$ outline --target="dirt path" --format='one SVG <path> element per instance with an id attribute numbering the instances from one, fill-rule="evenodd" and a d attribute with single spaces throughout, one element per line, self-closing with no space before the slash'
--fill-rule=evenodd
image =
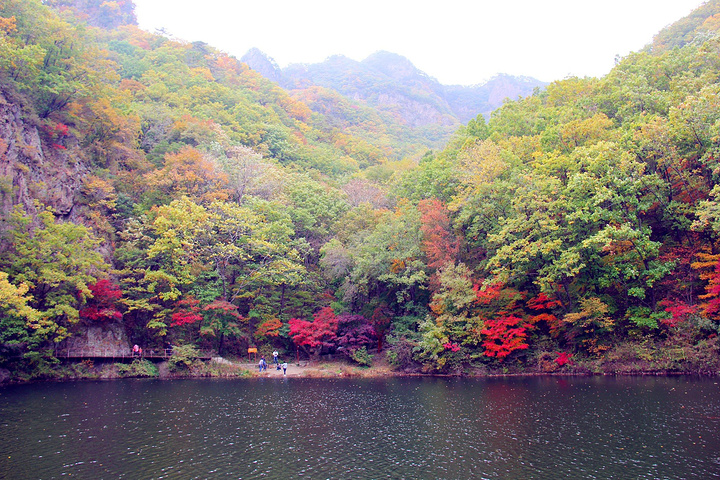
<path id="1" fill-rule="evenodd" d="M 241 366 L 253 372 L 255 376 L 262 377 L 303 377 L 312 378 L 335 377 L 363 377 L 394 376 L 395 374 L 385 362 L 375 361 L 372 367 L 361 367 L 340 361 L 326 362 L 313 362 L 301 361 L 300 364 L 294 363 L 288 363 L 287 371 L 284 375 L 282 368 L 278 371 L 274 363 L 269 363 L 267 370 L 259 373 L 257 364 L 244 363 Z"/>

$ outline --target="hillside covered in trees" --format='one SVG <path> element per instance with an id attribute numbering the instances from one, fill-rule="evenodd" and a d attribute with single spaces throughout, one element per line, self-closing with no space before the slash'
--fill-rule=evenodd
<path id="1" fill-rule="evenodd" d="M 172 344 L 196 346 L 226 356 L 242 356 L 249 346 L 313 356 L 338 352 L 363 364 L 379 354 L 402 371 L 436 373 L 540 371 L 581 372 L 648 371 L 717 372 L 720 368 L 720 34 L 720 0 L 711 1 L 659 34 L 647 48 L 625 58 L 604 78 L 567 78 L 495 110 L 487 122 L 481 114 L 458 129 L 444 148 L 414 156 L 413 138 L 399 136 L 371 106 L 350 105 L 342 94 L 324 86 L 314 98 L 293 95 L 236 59 L 205 44 L 176 41 L 137 29 L 131 0 L 0 0 L 0 367 L 23 379 L 51 375 L 56 355 L 92 329 L 112 331 L 147 350 Z M 331 110 L 334 103 L 362 117 L 349 130 Z M 323 97 L 325 112 L 312 103 Z"/>

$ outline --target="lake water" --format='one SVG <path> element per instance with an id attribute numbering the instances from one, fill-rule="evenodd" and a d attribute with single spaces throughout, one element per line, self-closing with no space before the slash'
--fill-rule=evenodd
<path id="1" fill-rule="evenodd" d="M 91 479 L 108 478 L 365 479 L 720 479 L 720 387 L 717 379 L 613 377 L 456 379 L 452 378 L 328 379 L 279 378 L 224 380 L 129 380 L 25 385 L 0 388 L 0 477 L 9 479 L 73 477 Z"/>

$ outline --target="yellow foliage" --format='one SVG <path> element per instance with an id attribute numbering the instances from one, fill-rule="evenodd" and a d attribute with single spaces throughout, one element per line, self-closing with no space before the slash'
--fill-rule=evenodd
<path id="1" fill-rule="evenodd" d="M 100 6 L 100 7 L 105 8 L 111 9 L 111 10 L 115 11 L 119 10 L 119 6 L 117 2 L 113 1 L 104 1 Z"/>
<path id="2" fill-rule="evenodd" d="M 604 113 L 598 113 L 589 119 L 576 120 L 566 123 L 560 131 L 560 141 L 564 147 L 571 149 L 584 145 L 602 140 L 608 140 L 612 131 L 613 123 Z"/>
<path id="3" fill-rule="evenodd" d="M 546 103 L 548 107 L 560 107 L 575 102 L 579 99 L 589 96 L 594 92 L 595 81 L 585 78 L 572 77 L 561 81 L 554 82 L 546 87 L 547 98 Z"/>
<path id="4" fill-rule="evenodd" d="M 26 319 L 29 323 L 33 323 L 39 320 L 39 312 L 27 305 L 33 297 L 27 294 L 30 288 L 23 282 L 18 287 L 9 282 L 7 273 L 0 271 L 0 308 L 6 312 Z"/>
<path id="5" fill-rule="evenodd" d="M 570 313 L 564 316 L 563 322 L 585 328 L 594 326 L 596 327 L 609 329 L 614 326 L 614 321 L 606 315 L 609 309 L 607 304 L 595 297 L 581 300 L 582 311 L 578 312 Z"/>
<path id="6" fill-rule="evenodd" d="M 484 184 L 488 184 L 492 182 L 508 169 L 508 166 L 502 158 L 501 153 L 501 148 L 496 144 L 490 140 L 486 140 L 464 147 L 458 156 L 461 166 L 465 171 L 467 175 L 466 181 L 471 184 L 477 186 Z"/>
<path id="7" fill-rule="evenodd" d="M 702 28 L 712 31 L 720 31 L 720 13 L 719 13 L 705 19 L 702 25 Z"/>
<path id="8" fill-rule="evenodd" d="M 402 271 L 406 268 L 405 261 L 400 259 L 393 259 L 391 263 L 390 271 L 396 274 Z"/>
<path id="9" fill-rule="evenodd" d="M 104 207 L 112 210 L 115 206 L 116 196 L 114 187 L 107 181 L 95 175 L 88 175 L 83 181 L 83 186 L 82 190 L 84 195 L 89 199 L 89 206 L 94 207 Z"/>
<path id="10" fill-rule="evenodd" d="M 198 76 L 209 82 L 215 81 L 215 79 L 209 69 L 205 67 L 195 67 L 197 68 L 192 68 L 191 71 L 193 74 Z"/>

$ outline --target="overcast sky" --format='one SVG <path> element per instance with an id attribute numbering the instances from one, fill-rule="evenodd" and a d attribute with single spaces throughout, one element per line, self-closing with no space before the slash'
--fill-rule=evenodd
<path id="1" fill-rule="evenodd" d="M 257 47 L 283 67 L 293 63 L 317 63 L 332 55 L 341 54 L 359 61 L 376 51 L 385 50 L 405 56 L 417 67 L 445 84 L 477 85 L 497 73 L 531 76 L 547 82 L 571 76 L 603 76 L 613 67 L 615 55 L 624 56 L 645 46 L 660 29 L 685 16 L 702 4 L 703 0 L 415 0 L 202 0 L 135 0 L 137 17 L 141 28 L 152 32 L 162 28 L 180 40 L 203 41 L 239 58 L 252 47 Z"/>

